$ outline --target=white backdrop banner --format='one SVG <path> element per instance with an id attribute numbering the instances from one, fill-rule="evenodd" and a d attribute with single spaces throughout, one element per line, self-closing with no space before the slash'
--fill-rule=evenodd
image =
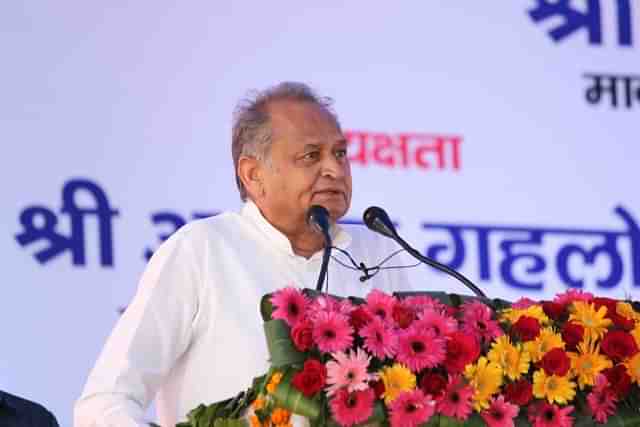
<path id="1" fill-rule="evenodd" d="M 354 178 L 354 199 L 346 220 L 359 221 L 367 205 L 385 206 L 402 235 L 420 251 L 464 273 L 492 297 L 542 299 L 571 288 L 619 298 L 640 298 L 640 195 L 638 191 L 640 151 L 640 0 L 606 0 L 477 2 L 440 1 L 374 4 L 370 2 L 277 3 L 269 2 L 36 2 L 27 0 L 0 5 L 2 68 L 0 83 L 0 137 L 2 142 L 0 248 L 4 276 L 1 309 L 0 388 L 41 402 L 55 413 L 63 426 L 71 425 L 72 406 L 122 308 L 131 298 L 146 260 L 164 239 L 186 222 L 240 206 L 230 153 L 231 114 L 236 103 L 252 88 L 260 89 L 284 80 L 304 81 L 331 98 L 347 135 Z M 447 276 L 421 266 L 411 270 L 411 277 L 425 289 L 469 293 Z"/>

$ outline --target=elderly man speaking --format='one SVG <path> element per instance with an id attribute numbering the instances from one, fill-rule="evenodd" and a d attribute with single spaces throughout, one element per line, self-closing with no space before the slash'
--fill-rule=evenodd
<path id="1" fill-rule="evenodd" d="M 179 230 L 156 251 L 142 276 L 136 295 L 114 329 L 92 371 L 75 409 L 75 427 L 142 426 L 147 405 L 155 398 L 160 425 L 169 427 L 185 419 L 186 414 L 201 403 L 207 404 L 230 397 L 249 386 L 253 377 L 263 374 L 268 368 L 267 353 L 258 306 L 261 296 L 286 286 L 314 287 L 320 271 L 324 238 L 306 223 L 306 213 L 312 205 L 321 205 L 329 211 L 333 246 L 348 252 L 356 260 L 370 266 L 377 265 L 397 249 L 391 240 L 380 237 L 362 226 L 335 224 L 349 210 L 352 193 L 352 181 L 346 141 L 329 99 L 318 96 L 305 84 L 285 82 L 259 93 L 239 106 L 234 117 L 232 153 L 240 195 L 245 202 L 239 213 L 229 212 L 190 223 Z M 402 270 L 383 270 L 364 283 L 359 280 L 361 272 L 349 269 L 332 259 L 328 267 L 331 294 L 365 296 L 373 287 L 386 291 L 410 290 Z"/>

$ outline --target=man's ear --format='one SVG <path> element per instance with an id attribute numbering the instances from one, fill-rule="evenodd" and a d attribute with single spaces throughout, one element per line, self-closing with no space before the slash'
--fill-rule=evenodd
<path id="1" fill-rule="evenodd" d="M 247 192 L 251 199 L 255 200 L 264 196 L 264 186 L 262 180 L 263 174 L 261 162 L 252 157 L 245 156 L 241 156 L 238 161 L 237 173 Z"/>

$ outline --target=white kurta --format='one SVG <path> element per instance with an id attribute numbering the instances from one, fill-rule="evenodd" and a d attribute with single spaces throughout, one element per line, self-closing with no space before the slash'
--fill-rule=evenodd
<path id="1" fill-rule="evenodd" d="M 167 240 L 152 257 L 141 279 L 137 293 L 114 329 L 89 377 L 81 397 L 75 405 L 75 427 L 140 426 L 147 407 L 156 396 L 159 422 L 162 426 L 173 426 L 195 407 L 231 397 L 250 386 L 252 379 L 267 372 L 268 358 L 258 303 L 263 295 L 286 286 L 315 288 L 323 254 L 319 252 L 308 259 L 293 253 L 289 240 L 268 222 L 253 203 L 247 202 L 240 213 L 226 213 L 187 224 Z M 360 272 L 349 270 L 332 259 L 329 265 L 329 292 L 336 295 L 365 296 L 373 287 L 386 291 L 410 290 L 404 270 L 384 270 L 365 283 L 359 282 Z M 358 263 L 374 266 L 399 248 L 394 242 L 357 225 L 333 227 L 334 245 L 347 250 Z M 406 264 L 407 258 L 396 257 L 388 265 Z M 334 250 L 335 257 L 348 264 L 348 259 Z"/>

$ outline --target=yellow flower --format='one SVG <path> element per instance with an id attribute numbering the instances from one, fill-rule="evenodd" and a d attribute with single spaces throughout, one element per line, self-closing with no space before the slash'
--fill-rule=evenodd
<path id="1" fill-rule="evenodd" d="M 633 337 L 635 340 L 636 344 L 640 347 L 640 323 L 636 323 L 636 324 L 633 330 L 630 332 Z"/>
<path id="2" fill-rule="evenodd" d="M 385 391 L 382 395 L 387 405 L 397 398 L 400 393 L 413 390 L 416 386 L 416 377 L 408 368 L 401 364 L 395 363 L 393 366 L 384 368 L 380 373 L 380 377 L 385 387 Z"/>
<path id="3" fill-rule="evenodd" d="M 636 312 L 631 304 L 626 302 L 619 301 L 616 305 L 616 310 L 617 314 L 626 318 L 632 319 L 636 322 L 640 321 L 640 313 Z"/>
<path id="4" fill-rule="evenodd" d="M 594 386 L 596 376 L 605 369 L 612 367 L 612 362 L 606 356 L 599 354 L 599 344 L 596 344 L 594 340 L 584 339 L 577 347 L 578 353 L 569 352 L 568 354 L 571 361 L 571 368 L 572 374 L 578 377 L 578 384 L 581 391 L 587 385 Z"/>
<path id="5" fill-rule="evenodd" d="M 474 390 L 473 401 L 473 405 L 476 411 L 480 411 L 489 407 L 489 401 L 492 395 L 498 391 L 502 383 L 502 379 L 503 373 L 501 368 L 497 363 L 491 362 L 485 357 L 479 357 L 477 364 L 470 364 L 465 367 L 464 375 Z"/>
<path id="6" fill-rule="evenodd" d="M 541 360 L 544 355 L 550 350 L 554 348 L 560 348 L 564 349 L 565 345 L 560 334 L 556 333 L 552 328 L 548 327 L 541 330 L 539 335 L 535 340 L 529 341 L 524 344 L 524 350 L 529 353 L 530 357 L 533 362 L 537 362 Z"/>
<path id="7" fill-rule="evenodd" d="M 640 384 L 640 353 L 638 353 L 630 359 L 623 364 L 627 367 L 627 372 L 633 381 Z"/>
<path id="8" fill-rule="evenodd" d="M 569 321 L 573 320 L 580 324 L 584 327 L 584 339 L 593 339 L 593 340 L 601 338 L 606 332 L 608 327 L 612 324 L 611 320 L 605 318 L 607 311 L 606 306 L 602 306 L 596 311 L 594 304 L 581 301 L 576 301 L 572 304 L 573 308 L 573 312 L 570 316 Z"/>
<path id="9" fill-rule="evenodd" d="M 259 410 L 265 407 L 266 401 L 263 396 L 258 396 L 254 401 L 252 405 L 253 409 L 255 410 Z"/>
<path id="10" fill-rule="evenodd" d="M 274 424 L 279 425 L 284 424 L 288 424 L 290 419 L 290 412 L 283 408 L 276 408 L 271 414 L 271 422 Z"/>
<path id="11" fill-rule="evenodd" d="M 522 350 L 521 344 L 513 345 L 510 340 L 507 334 L 499 337 L 492 343 L 492 347 L 487 356 L 490 361 L 499 365 L 507 377 L 512 380 L 516 380 L 529 371 L 530 357 L 528 352 Z"/>
<path id="12" fill-rule="evenodd" d="M 521 316 L 526 316 L 534 318 L 538 320 L 542 325 L 546 325 L 550 323 L 550 319 L 546 315 L 541 305 L 534 304 L 524 309 L 514 309 L 508 308 L 502 311 L 500 319 L 502 321 L 508 321 L 512 324 L 514 324 L 518 321 Z"/>
<path id="13" fill-rule="evenodd" d="M 282 372 L 275 372 L 271 377 L 269 382 L 266 387 L 268 393 L 272 394 L 274 393 L 276 388 L 282 380 L 283 374 Z"/>
<path id="14" fill-rule="evenodd" d="M 533 376 L 533 395 L 537 398 L 546 398 L 549 403 L 557 402 L 559 404 L 566 404 L 574 398 L 576 393 L 575 390 L 576 384 L 570 380 L 567 376 L 559 376 L 555 375 L 547 376 L 544 370 L 541 369 L 535 372 Z"/>

